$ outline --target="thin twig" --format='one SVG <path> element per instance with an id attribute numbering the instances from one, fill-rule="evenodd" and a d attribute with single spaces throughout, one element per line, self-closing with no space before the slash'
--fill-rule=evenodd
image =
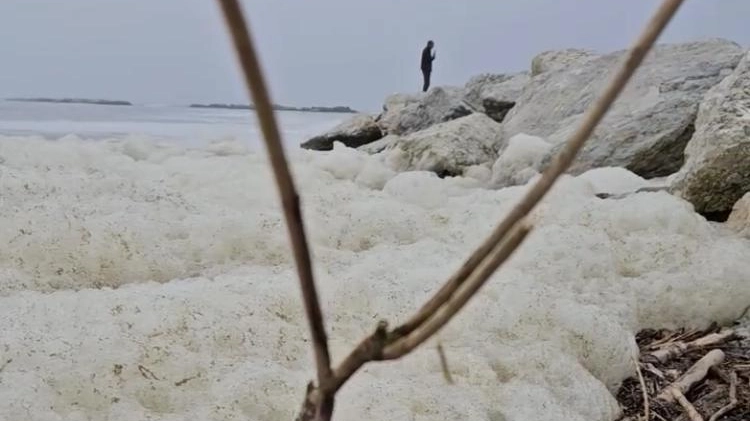
<path id="1" fill-rule="evenodd" d="M 653 366 L 653 364 L 649 363 L 645 363 L 643 366 L 644 369 L 649 372 L 662 379 L 665 379 L 665 374 L 660 370 Z"/>
<path id="2" fill-rule="evenodd" d="M 159 380 L 159 379 L 151 370 L 144 366 L 139 364 L 138 368 L 143 377 L 147 379 Z"/>
<path id="3" fill-rule="evenodd" d="M 499 243 L 519 220 L 530 213 L 554 184 L 560 175 L 568 169 L 577 154 L 640 65 L 658 37 L 684 0 L 664 0 L 628 53 L 627 58 L 597 101 L 589 108 L 577 130 L 536 183 L 491 234 L 465 262 L 461 267 L 415 315 L 393 333 L 400 335 L 407 335 L 417 328 L 453 295 L 458 288 L 491 251 L 495 244 Z"/>
<path id="4" fill-rule="evenodd" d="M 314 281 L 309 250 L 299 204 L 299 200 L 282 146 L 281 138 L 268 92 L 249 30 L 237 0 L 219 0 L 236 49 L 237 56 L 241 64 L 245 79 L 256 110 L 281 198 L 282 203 L 296 262 L 305 308 L 313 342 L 319 385 L 331 378 L 330 359 L 323 318 Z"/>
<path id="5" fill-rule="evenodd" d="M 738 404 L 737 394 L 736 389 L 737 389 L 738 377 L 736 372 L 732 371 L 730 375 L 730 384 L 729 393 L 730 403 L 720 409 L 710 417 L 709 421 L 717 421 L 721 417 L 729 412 L 735 408 Z"/>
<path id="6" fill-rule="evenodd" d="M 663 421 L 667 421 L 664 417 L 660 415 L 656 412 L 654 412 L 653 415 L 657 418 Z M 649 421 L 651 420 L 647 420 L 645 421 Z"/>
<path id="7" fill-rule="evenodd" d="M 691 403 L 687 399 L 681 391 L 675 389 L 671 391 L 673 398 L 681 405 L 685 411 L 690 421 L 705 421 L 702 417 Z"/>
<path id="8" fill-rule="evenodd" d="M 450 370 L 448 364 L 446 355 L 441 343 L 439 342 L 437 345 L 436 349 L 439 356 L 442 371 L 445 379 L 448 384 L 454 384 Z"/>
<path id="9" fill-rule="evenodd" d="M 745 317 L 745 315 L 747 315 L 750 310 L 750 305 L 747 305 L 742 312 L 735 320 L 738 321 Z"/>
<path id="10" fill-rule="evenodd" d="M 649 395 L 646 386 L 645 380 L 643 376 L 641 371 L 640 364 L 636 355 L 633 356 L 633 361 L 635 365 L 640 384 L 641 386 L 644 404 L 644 417 L 646 421 L 650 421 L 650 408 Z"/>

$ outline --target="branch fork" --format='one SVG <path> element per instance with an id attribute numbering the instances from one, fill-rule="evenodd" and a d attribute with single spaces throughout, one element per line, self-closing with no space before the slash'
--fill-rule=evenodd
<path id="1" fill-rule="evenodd" d="M 572 163 L 576 155 L 612 105 L 684 0 L 664 0 L 633 45 L 627 57 L 599 98 L 592 104 L 576 131 L 536 183 L 465 262 L 425 304 L 408 321 L 390 331 L 386 322 L 380 322 L 372 334 L 363 339 L 336 368 L 332 368 L 324 322 L 312 271 L 312 267 L 298 197 L 284 153 L 278 128 L 255 48 L 238 0 L 217 0 L 220 5 L 238 57 L 249 93 L 255 106 L 278 188 L 296 263 L 305 310 L 312 339 L 317 373 L 317 385 L 310 381 L 297 421 L 329 421 L 332 416 L 336 391 L 366 362 L 397 359 L 411 352 L 437 332 L 459 312 L 502 264 L 508 260 L 530 232 L 531 226 L 524 220 Z"/>

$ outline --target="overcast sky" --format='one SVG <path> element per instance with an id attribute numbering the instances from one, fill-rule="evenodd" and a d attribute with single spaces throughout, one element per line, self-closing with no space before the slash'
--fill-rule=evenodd
<path id="1" fill-rule="evenodd" d="M 427 38 L 435 39 L 438 57 L 434 64 L 433 84 L 462 84 L 472 75 L 483 72 L 507 72 L 528 69 L 532 56 L 544 50 L 573 47 L 589 48 L 605 52 L 626 48 L 659 2 L 655 0 L 305 0 L 245 0 L 244 5 L 263 60 L 275 103 L 294 105 L 349 105 L 362 110 L 378 110 L 386 94 L 420 90 L 419 54 Z M 217 4 L 212 0 L 0 0 L 0 96 L 72 96 L 130 100 L 139 103 L 180 104 L 194 102 L 248 102 Z M 715 37 L 723 37 L 750 46 L 750 0 L 687 0 L 661 41 L 681 41 Z"/>

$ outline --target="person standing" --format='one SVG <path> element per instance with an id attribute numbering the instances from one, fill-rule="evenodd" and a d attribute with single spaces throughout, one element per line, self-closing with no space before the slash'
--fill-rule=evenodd
<path id="1" fill-rule="evenodd" d="M 422 50 L 421 63 L 421 69 L 423 76 L 424 81 L 423 86 L 423 92 L 426 92 L 428 90 L 430 83 L 430 78 L 432 70 L 432 63 L 435 59 L 436 55 L 433 51 L 434 43 L 432 40 L 428 40 L 426 47 Z"/>

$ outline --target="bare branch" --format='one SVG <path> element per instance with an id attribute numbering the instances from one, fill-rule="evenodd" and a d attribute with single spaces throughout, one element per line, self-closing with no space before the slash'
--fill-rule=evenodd
<path id="1" fill-rule="evenodd" d="M 325 328 L 312 273 L 312 267 L 297 195 L 283 150 L 272 107 L 249 32 L 237 0 L 218 0 L 224 13 L 250 93 L 257 112 L 281 198 L 297 265 L 304 302 L 312 338 L 318 376 L 318 386 L 309 383 L 302 410 L 297 420 L 330 421 L 336 391 L 364 364 L 370 361 L 395 359 L 407 354 L 428 339 L 454 317 L 491 276 L 502 263 L 508 259 L 528 234 L 530 227 L 519 223 L 537 204 L 572 163 L 576 155 L 638 67 L 683 0 L 665 0 L 631 49 L 627 58 L 601 96 L 588 111 L 578 129 L 539 180 L 462 266 L 418 312 L 402 326 L 389 333 L 385 322 L 381 322 L 375 332 L 366 338 L 349 354 L 335 371 L 331 370 Z"/>
<path id="2" fill-rule="evenodd" d="M 730 375 L 730 381 L 729 396 L 730 402 L 725 406 L 721 408 L 715 413 L 710 417 L 709 421 L 716 421 L 723 416 L 732 410 L 737 406 L 739 402 L 737 398 L 737 394 L 736 389 L 737 389 L 738 377 L 737 373 L 734 370 Z"/>
<path id="3" fill-rule="evenodd" d="M 388 337 L 387 326 L 387 322 L 381 321 L 374 332 L 363 340 L 359 344 L 334 371 L 332 383 L 323 385 L 326 391 L 334 393 L 363 365 L 368 362 L 380 360 Z"/>
<path id="4" fill-rule="evenodd" d="M 665 363 L 670 360 L 691 351 L 709 346 L 720 344 L 736 337 L 734 330 L 727 329 L 720 332 L 707 335 L 690 342 L 685 342 L 679 341 L 661 345 L 661 348 L 648 354 L 647 359 Z"/>
<path id="5" fill-rule="evenodd" d="M 705 421 L 695 408 L 684 395 L 681 391 L 675 389 L 671 391 L 671 393 L 674 399 L 682 406 L 686 413 L 690 421 Z"/>
<path id="6" fill-rule="evenodd" d="M 683 1 L 684 0 L 664 0 L 630 50 L 627 59 L 615 75 L 603 93 L 588 110 L 578 129 L 568 141 L 565 147 L 554 159 L 538 181 L 495 229 L 491 234 L 465 262 L 462 266 L 414 316 L 393 332 L 398 335 L 407 335 L 419 326 L 454 294 L 456 290 L 491 251 L 494 246 L 511 230 L 514 225 L 533 210 L 536 205 L 551 188 L 559 176 L 564 173 L 572 163 L 576 155 L 624 88 Z"/>
<path id="7" fill-rule="evenodd" d="M 299 200 L 285 156 L 275 116 L 250 33 L 239 4 L 237 0 L 219 0 L 243 71 L 244 77 L 256 110 L 281 198 L 298 272 L 306 313 L 313 342 L 319 384 L 324 383 L 331 375 L 330 359 L 322 313 L 314 281 L 310 256 L 299 204 Z"/>
<path id="8" fill-rule="evenodd" d="M 684 394 L 689 390 L 697 383 L 703 380 L 706 376 L 710 368 L 717 366 L 724 361 L 725 355 L 723 351 L 719 349 L 714 349 L 708 353 L 689 368 L 687 372 L 674 382 L 663 389 L 656 398 L 668 402 L 673 402 L 674 396 L 674 390 Z"/>

